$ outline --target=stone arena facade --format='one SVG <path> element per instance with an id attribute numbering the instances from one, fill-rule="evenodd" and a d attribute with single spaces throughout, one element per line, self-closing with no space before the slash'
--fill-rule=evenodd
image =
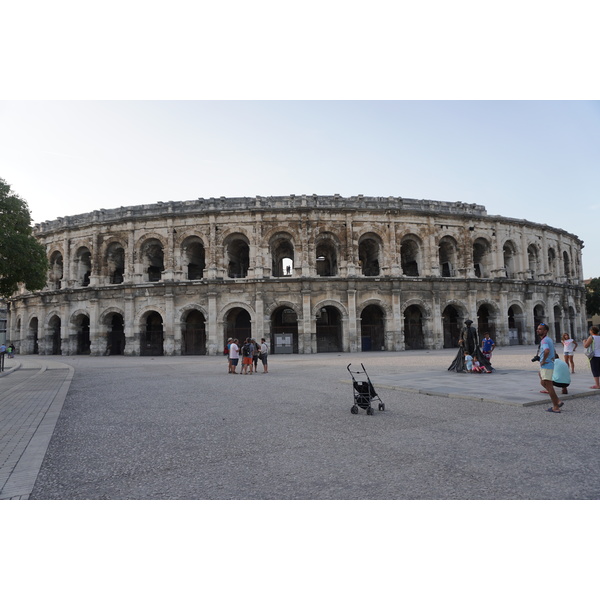
<path id="1" fill-rule="evenodd" d="M 582 241 L 564 230 L 517 219 L 488 215 L 483 205 L 381 197 L 341 197 L 337 195 L 203 199 L 101 210 L 41 223 L 34 228 L 37 239 L 46 246 L 51 267 L 46 288 L 34 294 L 23 288 L 9 301 L 9 339 L 24 354 L 219 355 L 229 337 L 266 337 L 272 352 L 347 352 L 455 347 L 464 318 L 472 318 L 480 332 L 489 331 L 498 345 L 535 343 L 535 325 L 545 320 L 556 339 L 565 331 L 580 340 L 585 330 L 585 294 L 581 265 Z"/>

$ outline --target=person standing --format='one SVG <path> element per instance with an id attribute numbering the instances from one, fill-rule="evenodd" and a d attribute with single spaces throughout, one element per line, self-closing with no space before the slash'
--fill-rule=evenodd
<path id="1" fill-rule="evenodd" d="M 553 380 L 554 362 L 556 355 L 553 341 L 548 335 L 549 327 L 544 323 L 540 323 L 537 328 L 537 333 L 541 338 L 539 354 L 540 360 L 540 376 L 541 384 L 548 393 L 554 405 L 547 410 L 548 412 L 559 413 L 561 412 L 560 408 L 564 403 L 560 401 L 554 389 Z"/>
<path id="2" fill-rule="evenodd" d="M 578 345 L 567 333 L 563 333 L 562 338 L 564 357 L 565 363 L 570 367 L 571 373 L 575 373 L 574 368 L 574 360 L 573 355 Z"/>
<path id="3" fill-rule="evenodd" d="M 239 347 L 237 343 L 239 341 L 235 338 L 231 343 L 229 347 L 229 351 L 230 369 L 228 373 L 237 374 L 236 370 L 239 360 Z"/>
<path id="4" fill-rule="evenodd" d="M 594 353 L 590 360 L 590 365 L 595 384 L 589 389 L 600 389 L 600 329 L 596 326 L 592 326 L 589 331 L 589 337 L 583 341 L 584 348 L 588 348 L 593 345 Z"/>
<path id="5" fill-rule="evenodd" d="M 484 337 L 481 343 L 482 352 L 486 359 L 491 362 L 491 356 L 493 351 L 495 347 L 495 342 L 490 336 L 489 332 L 485 332 Z"/>
<path id="6" fill-rule="evenodd" d="M 263 365 L 263 372 L 268 374 L 268 356 L 269 350 L 265 338 L 261 338 L 260 352 L 259 357 Z"/>

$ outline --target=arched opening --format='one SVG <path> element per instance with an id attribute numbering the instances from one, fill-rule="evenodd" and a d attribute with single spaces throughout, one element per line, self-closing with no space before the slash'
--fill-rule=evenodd
<path id="1" fill-rule="evenodd" d="M 76 277 L 77 286 L 78 285 L 85 287 L 89 286 L 92 268 L 91 263 L 91 253 L 88 248 L 82 247 L 77 250 L 75 257 Z"/>
<path id="2" fill-rule="evenodd" d="M 319 241 L 316 247 L 316 265 L 317 275 L 323 277 L 332 277 L 337 275 L 338 266 L 337 261 L 337 253 L 335 245 L 331 239 L 324 239 Z"/>
<path id="3" fill-rule="evenodd" d="M 404 312 L 404 330 L 405 350 L 412 350 L 421 349 L 425 348 L 425 343 L 423 329 L 423 316 L 421 308 L 417 305 L 410 305 Z"/>
<path id="4" fill-rule="evenodd" d="M 486 278 L 490 277 L 490 268 L 491 250 L 489 242 L 483 238 L 477 238 L 473 244 L 473 253 L 474 275 L 478 278 Z"/>
<path id="5" fill-rule="evenodd" d="M 442 277 L 453 277 L 457 274 L 455 270 L 457 265 L 458 257 L 456 241 L 448 236 L 441 239 L 439 246 L 439 255 L 440 273 Z"/>
<path id="6" fill-rule="evenodd" d="M 570 278 L 571 276 L 571 263 L 570 258 L 568 252 L 564 251 L 563 254 L 563 259 L 564 273 L 565 277 Z"/>
<path id="7" fill-rule="evenodd" d="M 291 308 L 283 306 L 276 309 L 271 316 L 271 332 L 272 336 L 271 343 L 271 348 L 273 348 L 273 353 L 298 353 L 298 314 Z"/>
<path id="8" fill-rule="evenodd" d="M 550 277 L 548 278 L 553 279 L 556 275 L 556 254 L 554 248 L 549 247 L 548 250 L 548 266 Z"/>
<path id="9" fill-rule="evenodd" d="M 61 324 L 61 319 L 56 314 L 48 321 L 48 333 L 47 346 L 50 350 L 50 354 L 55 355 L 62 355 Z"/>
<path id="10" fill-rule="evenodd" d="M 511 305 L 508 310 L 508 319 L 509 341 L 509 345 L 518 345 L 523 344 L 524 321 L 524 315 L 520 306 L 516 305 Z M 491 337 L 495 339 L 493 335 Z"/>
<path id="11" fill-rule="evenodd" d="M 110 317 L 110 321 L 107 339 L 107 353 L 111 355 L 123 355 L 125 347 L 124 319 L 122 315 L 114 312 Z"/>
<path id="12" fill-rule="evenodd" d="M 75 355 L 89 355 L 91 343 L 90 340 L 90 319 L 88 315 L 80 314 L 72 321 L 75 332 Z"/>
<path id="13" fill-rule="evenodd" d="M 230 310 L 227 315 L 225 326 L 225 340 L 231 337 L 242 342 L 248 337 L 252 337 L 251 326 L 251 317 L 247 310 L 238 307 Z"/>
<path id="14" fill-rule="evenodd" d="M 556 342 L 560 341 L 563 329 L 562 324 L 562 311 L 559 306 L 555 305 L 554 308 L 554 340 Z"/>
<path id="15" fill-rule="evenodd" d="M 517 267 L 516 254 L 516 250 L 514 245 L 512 241 L 507 241 L 503 247 L 503 255 L 505 274 L 506 278 L 515 278 L 516 274 Z"/>
<path id="16" fill-rule="evenodd" d="M 161 315 L 155 311 L 151 311 L 146 317 L 143 323 L 143 327 L 140 336 L 140 356 L 160 356 L 164 354 L 164 346 L 163 321 Z"/>
<path id="17" fill-rule="evenodd" d="M 187 315 L 182 328 L 182 355 L 206 355 L 206 323 L 204 315 L 198 310 L 191 310 Z"/>
<path id="18" fill-rule="evenodd" d="M 380 251 L 380 244 L 378 240 L 371 236 L 362 238 L 359 244 L 359 264 L 363 276 L 380 276 L 380 265 L 379 261 Z"/>
<path id="19" fill-rule="evenodd" d="M 123 246 L 118 242 L 113 242 L 107 247 L 106 257 L 108 276 L 110 284 L 118 284 L 123 283 L 124 279 L 125 265 L 125 254 Z"/>
<path id="20" fill-rule="evenodd" d="M 538 250 L 536 246 L 530 243 L 527 250 L 528 258 L 528 271 L 529 279 L 535 279 L 538 275 L 540 271 L 539 256 Z"/>
<path id="21" fill-rule="evenodd" d="M 377 305 L 369 305 L 362 310 L 361 315 L 361 347 L 362 351 L 378 351 L 385 350 L 385 316 L 382 309 Z"/>
<path id="22" fill-rule="evenodd" d="M 401 259 L 401 266 L 403 275 L 408 276 L 419 276 L 420 248 L 418 242 L 411 238 L 403 238 L 400 249 Z"/>
<path id="23" fill-rule="evenodd" d="M 443 348 L 456 348 L 459 346 L 458 342 L 461 330 L 460 317 L 458 310 L 454 306 L 450 305 L 444 309 L 442 316 L 444 341 Z"/>
<path id="24" fill-rule="evenodd" d="M 545 322 L 544 309 L 542 305 L 539 304 L 534 307 L 533 313 L 534 321 L 534 329 L 535 343 L 538 345 L 541 339 L 537 333 L 537 328 L 539 324 Z"/>
<path id="25" fill-rule="evenodd" d="M 164 252 L 163 247 L 160 241 L 156 239 L 149 239 L 144 242 L 141 248 L 142 263 L 146 281 L 151 282 L 157 282 L 161 280 L 164 269 Z"/>
<path id="26" fill-rule="evenodd" d="M 338 309 L 332 306 L 328 306 L 321 309 L 318 314 L 316 324 L 317 346 L 317 352 L 338 352 L 343 350 L 342 323 L 341 315 Z"/>
<path id="27" fill-rule="evenodd" d="M 477 327 L 480 340 L 483 338 L 485 333 L 489 333 L 491 338 L 495 340 L 496 334 L 496 327 L 492 317 L 493 312 L 493 308 L 486 304 L 482 304 L 477 311 Z"/>
<path id="28" fill-rule="evenodd" d="M 61 289 L 62 282 L 63 276 L 63 259 L 62 255 L 59 251 L 55 251 L 50 258 L 50 266 L 48 278 L 48 281 L 50 289 L 57 290 Z"/>
<path id="29" fill-rule="evenodd" d="M 272 260 L 271 268 L 273 277 L 288 277 L 293 274 L 294 264 L 294 248 L 290 234 L 279 234 L 273 237 L 270 244 L 270 249 Z"/>
<path id="30" fill-rule="evenodd" d="M 205 249 L 200 239 L 196 237 L 192 237 L 185 240 L 182 247 L 183 255 L 183 266 L 188 280 L 199 280 L 203 278 L 205 266 Z"/>
<path id="31" fill-rule="evenodd" d="M 233 278 L 246 278 L 248 273 L 249 265 L 249 246 L 246 240 L 235 236 L 226 246 L 227 250 L 226 254 L 228 267 L 228 277 Z"/>
<path id="32" fill-rule="evenodd" d="M 29 324 L 29 328 L 27 336 L 28 345 L 29 349 L 32 354 L 39 354 L 39 344 L 38 335 L 39 337 L 38 329 L 39 325 L 38 318 L 34 316 L 31 320 Z"/>

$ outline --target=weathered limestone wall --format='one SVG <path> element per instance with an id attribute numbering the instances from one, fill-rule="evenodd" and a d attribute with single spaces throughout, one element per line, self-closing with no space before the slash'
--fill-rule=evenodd
<path id="1" fill-rule="evenodd" d="M 186 332 L 192 313 L 201 320 L 202 352 L 220 354 L 229 331 L 238 331 L 235 319 L 242 309 L 249 318 L 252 336 L 271 338 L 283 307 L 295 313 L 296 352 L 311 353 L 328 349 L 355 352 L 371 343 L 371 349 L 402 350 L 415 347 L 436 348 L 453 345 L 458 328 L 466 317 L 493 331 L 498 344 L 533 343 L 535 324 L 543 320 L 557 331 L 583 336 L 585 318 L 581 258 L 582 241 L 565 231 L 534 223 L 487 214 L 483 205 L 388 198 L 292 196 L 276 198 L 210 199 L 103 210 L 42 223 L 36 227 L 36 236 L 46 245 L 52 266 L 47 288 L 33 295 L 23 288 L 11 301 L 10 337 L 22 352 L 104 354 L 115 317 L 122 318 L 126 354 L 139 354 L 152 330 L 149 317 L 155 311 L 162 322 L 160 352 L 169 355 L 191 352 Z"/>

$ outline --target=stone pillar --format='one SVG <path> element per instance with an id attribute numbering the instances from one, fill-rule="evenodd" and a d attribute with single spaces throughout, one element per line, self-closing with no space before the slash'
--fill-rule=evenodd
<path id="1" fill-rule="evenodd" d="M 311 306 L 311 289 L 302 289 L 302 299 L 303 315 L 302 313 L 303 327 L 304 347 L 305 353 L 312 353 L 316 352 L 316 339 L 314 339 L 314 348 L 313 345 L 313 330 L 312 326 L 313 322 Z"/>
<path id="2" fill-rule="evenodd" d="M 218 293 L 215 291 L 210 291 L 207 293 L 208 301 L 208 314 L 207 325 L 208 329 L 207 334 L 207 354 L 212 356 L 220 354 L 225 344 L 226 340 L 221 340 L 218 333 L 222 328 L 218 330 L 217 315 L 217 299 Z"/>
<path id="3" fill-rule="evenodd" d="M 128 292 L 125 296 L 124 300 L 125 304 L 124 309 L 124 330 L 125 342 L 124 355 L 129 356 L 139 356 L 140 352 L 139 343 L 139 327 L 138 323 L 134 322 L 135 316 L 135 298 L 132 292 Z"/>
<path id="4" fill-rule="evenodd" d="M 165 356 L 172 356 L 176 354 L 174 329 L 178 324 L 175 323 L 174 305 L 174 296 L 172 288 L 166 288 L 164 298 L 164 308 L 165 316 L 163 320 L 163 332 L 164 338 L 163 347 Z"/>
<path id="5" fill-rule="evenodd" d="M 392 300 L 392 314 L 388 322 L 391 328 L 386 335 L 387 338 L 386 349 L 392 351 L 398 351 L 405 350 L 404 329 L 404 319 L 401 311 L 402 299 L 401 291 L 398 287 L 392 290 L 391 302 Z"/>
<path id="6" fill-rule="evenodd" d="M 106 339 L 100 336 L 100 324 L 98 323 L 99 315 L 99 305 L 98 298 L 94 297 L 89 300 L 90 333 L 90 356 L 102 356 L 106 350 Z"/>
<path id="7" fill-rule="evenodd" d="M 346 351 L 353 352 L 357 352 L 361 350 L 360 337 L 360 327 L 357 323 L 356 300 L 356 290 L 352 288 L 347 290 L 348 319 L 347 330 L 344 326 L 344 337 L 347 338 L 347 343 L 342 344 Z"/>

